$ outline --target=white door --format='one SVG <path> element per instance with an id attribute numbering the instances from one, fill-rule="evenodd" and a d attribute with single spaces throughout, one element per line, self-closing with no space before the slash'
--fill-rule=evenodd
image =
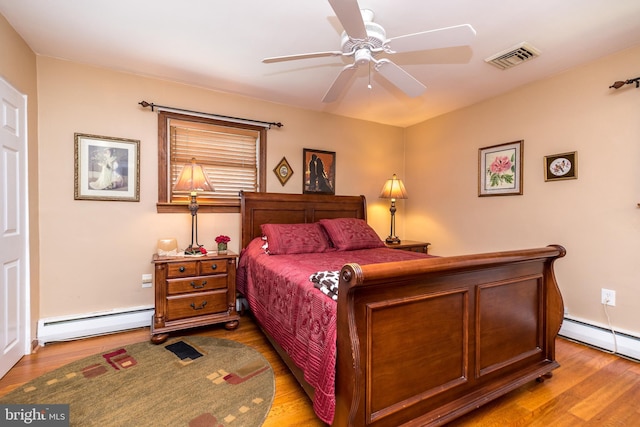
<path id="1" fill-rule="evenodd" d="M 26 118 L 26 98 L 5 81 L 0 78 L 0 377 L 4 376 L 19 359 L 28 352 L 29 344 L 28 334 L 30 330 L 28 305 L 29 299 L 28 219 L 27 188 L 27 151 Z"/>

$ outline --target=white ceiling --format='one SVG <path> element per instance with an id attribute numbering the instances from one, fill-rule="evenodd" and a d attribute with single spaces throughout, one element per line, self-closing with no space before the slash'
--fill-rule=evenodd
<path id="1" fill-rule="evenodd" d="M 428 87 L 426 93 L 416 98 L 409 98 L 373 72 L 372 89 L 368 89 L 368 67 L 360 67 L 355 78 L 337 102 L 325 105 L 321 100 L 339 72 L 351 60 L 338 57 L 317 58 L 266 64 L 260 62 L 266 57 L 340 49 L 341 24 L 327 0 L 0 0 L 0 11 L 37 54 L 205 87 L 314 110 L 404 127 L 477 102 L 620 50 L 640 44 L 640 0 L 359 0 L 359 5 L 376 13 L 373 21 L 385 27 L 387 38 L 461 24 L 471 24 L 478 33 L 469 46 L 391 55 L 391 59 Z M 525 41 L 541 51 L 540 57 L 505 71 L 486 64 L 483 59 Z M 159 93 L 157 98 L 148 100 L 162 105 L 165 101 Z M 278 117 L 254 117 L 261 120 L 278 121 Z M 637 76 L 616 75 L 614 80 L 633 78 Z M 614 82 L 602 81 L 605 87 Z"/>

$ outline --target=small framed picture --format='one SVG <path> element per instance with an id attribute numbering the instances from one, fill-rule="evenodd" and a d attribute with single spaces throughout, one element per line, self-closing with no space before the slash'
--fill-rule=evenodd
<path id="1" fill-rule="evenodd" d="M 74 156 L 75 169 L 74 178 L 75 189 L 74 196 L 76 200 L 131 201 L 139 202 L 139 140 L 117 138 L 102 136 L 74 133 L 74 140 L 75 145 Z"/>
<path id="2" fill-rule="evenodd" d="M 336 153 L 305 148 L 303 151 L 303 163 L 305 170 L 303 177 L 303 193 L 314 193 L 335 194 L 335 169 Z"/>
<path id="3" fill-rule="evenodd" d="M 553 181 L 562 180 L 577 179 L 577 152 L 569 152 L 567 153 L 557 154 L 544 157 L 544 177 L 545 181 Z"/>
<path id="4" fill-rule="evenodd" d="M 517 195 L 523 195 L 523 140 L 509 143 L 496 145 L 482 148 L 479 149 L 478 186 L 478 193 L 479 197 L 488 196 Z"/>
<path id="5" fill-rule="evenodd" d="M 278 178 L 282 186 L 285 186 L 286 182 L 289 180 L 293 173 L 293 171 L 286 158 L 287 157 L 283 157 L 282 159 L 274 169 L 274 172 Z"/>

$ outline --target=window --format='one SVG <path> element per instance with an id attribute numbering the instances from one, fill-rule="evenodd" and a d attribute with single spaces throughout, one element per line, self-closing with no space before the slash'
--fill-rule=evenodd
<path id="1" fill-rule="evenodd" d="M 239 191 L 264 191 L 266 178 L 263 165 L 266 157 L 266 128 L 259 126 L 163 111 L 159 111 L 159 141 L 158 174 L 159 178 L 158 197 L 158 212 L 181 212 L 189 200 L 189 194 L 174 191 L 173 187 L 184 165 L 190 163 L 193 157 L 203 167 L 208 178 L 214 188 L 214 192 L 204 192 L 197 194 L 201 212 L 239 212 Z"/>

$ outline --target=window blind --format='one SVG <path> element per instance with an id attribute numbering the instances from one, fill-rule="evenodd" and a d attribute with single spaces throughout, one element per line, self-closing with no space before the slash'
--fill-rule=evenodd
<path id="1" fill-rule="evenodd" d="M 216 198 L 233 198 L 237 199 L 240 191 L 258 191 L 258 174 L 259 132 L 248 129 L 220 126 L 211 124 L 172 119 L 169 119 L 170 164 L 169 168 L 171 195 L 171 200 L 176 202 L 188 198 L 188 193 L 174 191 L 173 187 L 184 165 L 190 163 L 193 157 L 197 163 L 202 165 L 215 191 L 198 193 L 198 201 Z"/>

